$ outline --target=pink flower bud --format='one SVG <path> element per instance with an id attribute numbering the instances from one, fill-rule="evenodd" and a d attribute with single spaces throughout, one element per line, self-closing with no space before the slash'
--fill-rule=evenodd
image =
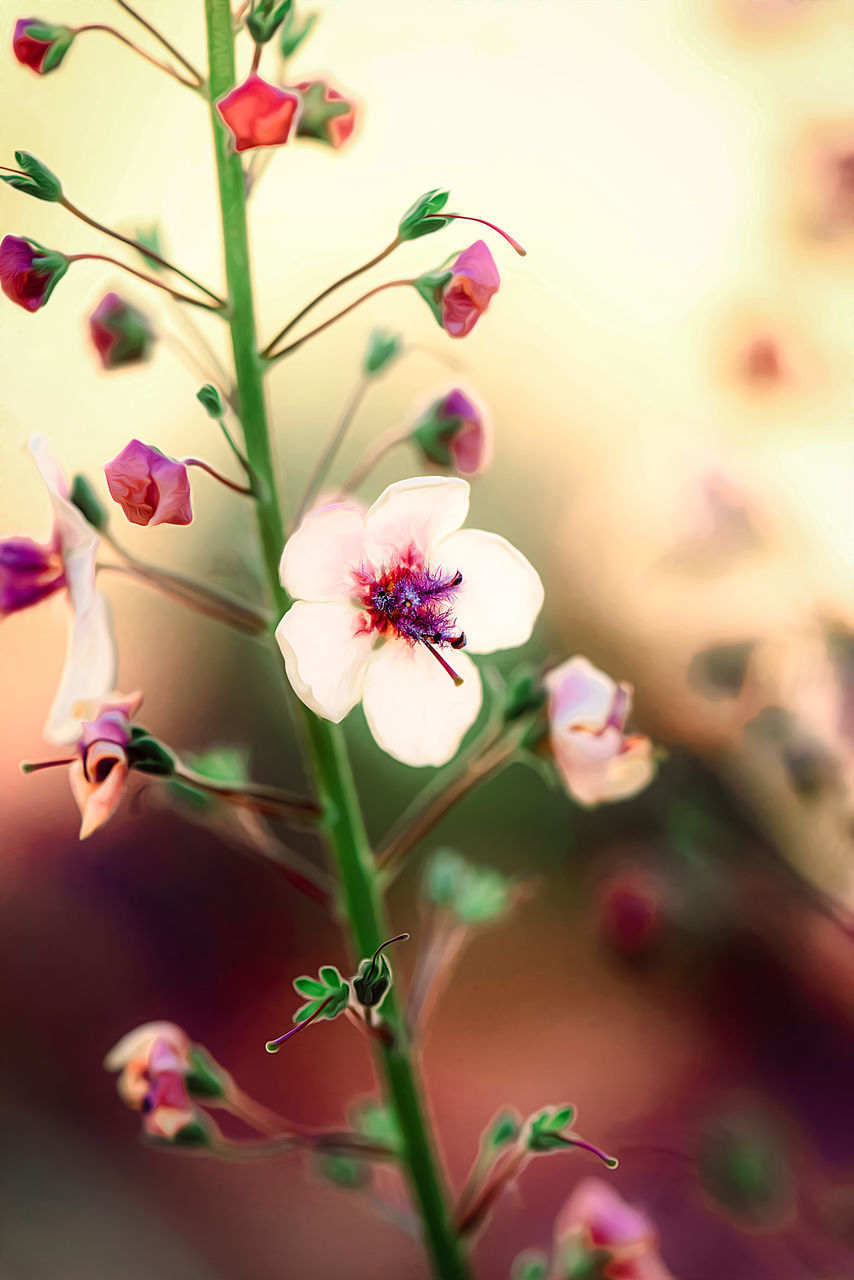
<path id="1" fill-rule="evenodd" d="M 217 103 L 217 110 L 233 138 L 236 151 L 240 152 L 260 146 L 281 145 L 288 141 L 300 116 L 301 102 L 299 94 L 278 88 L 253 72 L 245 82 L 234 89 Z"/>
<path id="2" fill-rule="evenodd" d="M 185 1032 L 178 1025 L 168 1022 L 152 1022 L 142 1026 L 124 1036 L 105 1058 L 104 1065 L 108 1071 L 119 1071 L 118 1092 L 127 1106 L 144 1114 L 144 1131 L 151 1137 L 172 1139 L 186 1126 L 197 1120 L 198 1113 L 187 1092 L 186 1077 L 191 1068 L 191 1043 Z"/>
<path id="3" fill-rule="evenodd" d="M 65 572 L 58 538 L 51 544 L 43 545 L 25 537 L 11 537 L 0 541 L 0 617 L 4 617 L 35 604 L 66 585 Z"/>
<path id="4" fill-rule="evenodd" d="M 624 1201 L 614 1188 L 600 1179 L 586 1178 L 578 1183 L 560 1213 L 556 1222 L 555 1233 L 560 1256 L 567 1264 L 567 1275 L 570 1266 L 577 1265 L 578 1274 L 587 1274 L 589 1265 L 598 1261 L 605 1264 L 601 1274 L 624 1280 L 674 1280 L 658 1252 L 657 1234 L 653 1224 L 643 1212 Z"/>
<path id="5" fill-rule="evenodd" d="M 486 469 L 492 460 L 493 440 L 491 425 L 483 411 L 460 389 L 453 389 L 432 405 L 413 430 L 412 437 L 428 460 L 437 466 L 452 468 L 463 475 L 475 474 Z"/>
<path id="6" fill-rule="evenodd" d="M 35 312 L 45 304 L 59 279 L 65 274 L 69 264 L 68 259 L 55 251 L 47 250 L 32 240 L 7 234 L 0 245 L 0 288 L 9 299 L 30 312 Z"/>
<path id="7" fill-rule="evenodd" d="M 654 772 L 653 744 L 643 735 L 625 735 L 623 730 L 631 705 L 632 687 L 627 684 L 618 684 L 583 657 L 574 657 L 549 673 L 545 682 L 549 697 L 548 709 L 551 746 L 557 768 L 569 793 L 583 805 L 589 806 L 634 795 L 648 784 Z"/>
<path id="8" fill-rule="evenodd" d="M 153 335 L 149 321 L 143 312 L 125 301 L 114 292 L 109 292 L 101 301 L 89 319 L 90 334 L 104 369 L 112 369 L 146 360 L 150 354 Z"/>
<path id="9" fill-rule="evenodd" d="M 479 240 L 459 255 L 451 266 L 451 276 L 443 287 L 441 297 L 442 325 L 451 337 L 459 338 L 467 335 L 487 308 L 492 297 L 498 290 L 500 278 L 493 256 L 484 241 Z"/>
<path id="10" fill-rule="evenodd" d="M 15 57 L 21 64 L 29 67 L 38 74 L 44 75 L 57 68 L 60 64 L 71 45 L 75 33 L 66 26 L 46 23 L 36 18 L 23 18 L 17 20 L 13 36 L 12 46 Z"/>
<path id="11" fill-rule="evenodd" d="M 300 82 L 295 87 L 302 96 L 302 111 L 297 128 L 298 136 L 318 140 L 336 149 L 340 148 L 352 135 L 356 120 L 356 106 L 337 90 L 322 80 Z"/>
<path id="12" fill-rule="evenodd" d="M 105 468 L 107 485 L 112 498 L 119 504 L 130 522 L 145 526 L 166 523 L 186 526 L 192 519 L 191 497 L 187 468 L 183 463 L 168 457 L 156 449 L 134 438 Z"/>

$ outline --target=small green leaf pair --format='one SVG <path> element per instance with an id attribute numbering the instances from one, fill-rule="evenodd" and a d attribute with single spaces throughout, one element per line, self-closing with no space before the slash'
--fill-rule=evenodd
<path id="1" fill-rule="evenodd" d="M 546 1108 L 530 1118 L 527 1136 L 527 1147 L 531 1152 L 542 1153 L 566 1147 L 566 1139 L 563 1132 L 570 1124 L 574 1115 L 574 1109 L 570 1104 L 555 1108 Z"/>
<path id="2" fill-rule="evenodd" d="M 305 975 L 295 979 L 293 985 L 298 994 L 307 997 L 307 1002 L 294 1014 L 293 1022 L 299 1024 L 314 1016 L 326 1019 L 333 1019 L 345 1010 L 349 1002 L 350 988 L 349 982 L 342 977 L 337 967 L 329 965 L 320 968 L 318 979 Z M 322 1008 L 326 1001 L 326 1007 Z"/>
<path id="3" fill-rule="evenodd" d="M 405 213 L 398 226 L 398 240 L 403 241 L 413 240 L 441 229 L 448 224 L 449 219 L 443 217 L 438 213 L 447 203 L 450 193 L 448 189 L 432 189 L 420 197 Z"/>
<path id="4" fill-rule="evenodd" d="M 499 919 L 509 912 L 513 904 L 513 882 L 491 867 L 475 867 L 451 849 L 442 849 L 435 852 L 428 865 L 423 888 L 424 897 L 435 905 L 448 909 L 463 923 L 469 925 L 483 925 Z"/>
<path id="5" fill-rule="evenodd" d="M 63 193 L 60 181 L 43 163 L 30 153 L 20 150 L 15 152 L 15 160 L 23 171 L 22 173 L 2 174 L 2 180 L 15 189 L 41 200 L 49 202 L 61 202 Z"/>

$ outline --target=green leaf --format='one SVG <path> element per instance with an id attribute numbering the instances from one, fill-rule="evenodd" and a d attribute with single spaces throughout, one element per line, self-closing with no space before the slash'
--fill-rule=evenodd
<path id="1" fill-rule="evenodd" d="M 563 1139 L 562 1131 L 570 1124 L 574 1114 L 574 1108 L 568 1104 L 557 1108 L 546 1108 L 531 1117 L 527 1138 L 528 1149 L 533 1152 L 543 1153 L 565 1147 L 566 1143 Z"/>
<path id="2" fill-rule="evenodd" d="M 366 376 L 376 376 L 400 355 L 402 347 L 400 336 L 379 329 L 372 332 L 364 359 L 363 368 Z"/>
<path id="3" fill-rule="evenodd" d="M 295 8 L 292 8 L 282 25 L 279 45 L 283 59 L 289 59 L 307 38 L 318 21 L 319 16 L 316 12 L 309 13 L 301 23 L 297 20 Z"/>
<path id="4" fill-rule="evenodd" d="M 322 1004 L 322 1000 L 318 999 L 310 1002 L 304 1005 L 294 1014 L 293 1021 L 297 1024 L 302 1023 L 315 1014 Z"/>
<path id="5" fill-rule="evenodd" d="M 398 226 L 398 238 L 403 241 L 415 239 L 442 229 L 448 223 L 448 219 L 436 216 L 448 201 L 450 192 L 446 189 L 436 188 L 424 193 L 405 213 Z"/>
<path id="6" fill-rule="evenodd" d="M 90 525 L 99 531 L 103 531 L 107 526 L 108 520 L 105 508 L 96 495 L 90 483 L 86 477 L 79 473 L 73 476 L 70 494 L 70 501 L 81 513 Z"/>
<path id="7" fill-rule="evenodd" d="M 246 19 L 246 25 L 250 34 L 257 44 L 267 43 L 275 34 L 284 21 L 291 9 L 292 0 L 282 0 L 277 4 L 272 0 L 261 0 Z"/>
<path id="8" fill-rule="evenodd" d="M 482 1137 L 481 1144 L 484 1150 L 494 1151 L 516 1140 L 522 1130 L 522 1120 L 517 1111 L 510 1109 L 506 1109 L 497 1114 L 486 1129 Z"/>
<path id="9" fill-rule="evenodd" d="M 41 200 L 49 202 L 59 202 L 63 195 L 60 180 L 43 163 L 30 153 L 20 150 L 15 152 L 15 158 L 24 173 L 19 174 L 1 174 L 2 180 L 15 189 Z"/>
<path id="10" fill-rule="evenodd" d="M 336 966 L 322 966 L 319 975 L 319 981 L 304 974 L 294 980 L 294 987 L 299 993 L 310 997 L 307 1003 L 297 1010 L 292 1021 L 302 1023 L 320 1010 L 325 1001 L 330 1001 L 319 1015 L 320 1019 L 331 1019 L 336 1017 L 346 1009 L 350 998 L 350 984 L 342 976 Z"/>
<path id="11" fill-rule="evenodd" d="M 381 1102 L 372 1099 L 359 1103 L 353 1110 L 354 1126 L 359 1133 L 370 1141 L 399 1150 L 401 1145 L 400 1131 L 393 1113 Z"/>
<path id="12" fill-rule="evenodd" d="M 511 722 L 528 713 L 540 709 L 545 703 L 547 694 L 543 686 L 540 670 L 528 664 L 523 664 L 513 670 L 507 678 L 504 700 L 503 711 L 505 720 Z"/>
<path id="13" fill-rule="evenodd" d="M 191 1097 L 218 1099 L 224 1097 L 227 1091 L 229 1080 L 227 1074 L 202 1046 L 194 1044 L 190 1049 L 190 1068 L 185 1077 L 187 1090 Z"/>
<path id="14" fill-rule="evenodd" d="M 172 776 L 175 771 L 175 760 L 170 751 L 156 739 L 138 726 L 134 726 L 128 748 L 128 760 L 130 768 L 155 776 Z"/>
<path id="15" fill-rule="evenodd" d="M 163 247 L 159 227 L 155 222 L 147 227 L 137 229 L 135 238 L 143 248 L 137 250 L 140 255 L 149 267 L 158 272 L 164 270 L 162 263 L 145 252 L 146 248 L 163 258 Z"/>
<path id="16" fill-rule="evenodd" d="M 428 864 L 422 894 L 430 901 L 453 912 L 461 922 L 471 925 L 480 925 L 492 922 L 507 914 L 513 905 L 513 882 L 494 869 L 474 867 L 452 849 L 442 849 L 435 852 Z"/>
<path id="17" fill-rule="evenodd" d="M 298 994 L 308 997 L 324 996 L 326 990 L 326 986 L 317 980 L 308 976 L 301 976 L 293 980 L 293 985 Z"/>
<path id="18" fill-rule="evenodd" d="M 225 415 L 225 408 L 218 390 L 213 384 L 205 384 L 196 392 L 196 397 L 211 418 L 219 420 Z"/>
<path id="19" fill-rule="evenodd" d="M 341 974 L 335 966 L 324 966 L 319 970 L 320 979 L 326 987 L 335 988 L 342 980 Z"/>
<path id="20" fill-rule="evenodd" d="M 427 303 L 440 327 L 442 327 L 442 316 L 441 301 L 443 288 L 451 278 L 452 274 L 450 270 L 423 274 L 414 281 L 414 286 L 419 294 Z"/>
<path id="21" fill-rule="evenodd" d="M 511 1274 L 511 1280 L 545 1280 L 548 1271 L 549 1261 L 548 1256 L 540 1251 L 534 1250 L 526 1250 L 517 1256 L 513 1263 Z"/>

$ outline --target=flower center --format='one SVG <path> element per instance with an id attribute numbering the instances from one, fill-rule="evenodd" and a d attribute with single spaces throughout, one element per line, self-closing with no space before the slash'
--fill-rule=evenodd
<path id="1" fill-rule="evenodd" d="M 411 645 L 424 644 L 458 686 L 463 682 L 439 651 L 443 646 L 461 650 L 467 639 L 457 625 L 453 607 L 456 594 L 462 582 L 462 574 L 430 569 L 415 548 L 411 548 L 393 564 L 378 570 L 364 567 L 354 574 L 358 600 L 365 612 L 364 630 L 386 636 L 397 636 Z"/>

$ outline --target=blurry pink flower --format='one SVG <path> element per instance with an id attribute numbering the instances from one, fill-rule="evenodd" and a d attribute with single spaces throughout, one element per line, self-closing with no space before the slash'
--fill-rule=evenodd
<path id="1" fill-rule="evenodd" d="M 356 120 L 356 107 L 342 93 L 322 80 L 300 82 L 295 87 L 302 99 L 302 110 L 297 127 L 298 136 L 314 139 L 323 142 L 336 149 L 340 148 L 352 135 Z"/>
<path id="2" fill-rule="evenodd" d="M 118 1094 L 128 1106 L 144 1114 L 144 1129 L 149 1136 L 172 1139 L 187 1125 L 197 1120 L 197 1111 L 187 1093 L 186 1077 L 191 1065 L 190 1053 L 191 1043 L 185 1032 L 175 1024 L 168 1022 L 152 1022 L 141 1026 L 123 1037 L 104 1059 L 104 1067 L 110 1071 L 119 1071 Z"/>
<path id="3" fill-rule="evenodd" d="M 71 45 L 75 33 L 66 26 L 48 23 L 36 18 L 22 18 L 17 20 L 14 31 L 12 45 L 14 54 L 19 63 L 28 67 L 38 74 L 47 74 L 58 67 Z"/>
<path id="4" fill-rule="evenodd" d="M 33 605 L 67 585 L 59 544 L 55 536 L 51 543 L 42 545 L 26 537 L 11 537 L 0 540 L 0 617 L 5 617 Z"/>
<path id="5" fill-rule="evenodd" d="M 281 145 L 288 141 L 299 118 L 302 103 L 298 94 L 276 87 L 253 72 L 245 82 L 234 89 L 217 103 L 217 110 L 233 138 L 236 151 L 240 152 L 260 146 Z"/>
<path id="6" fill-rule="evenodd" d="M 126 698 L 116 695 L 117 700 L 106 703 L 97 708 L 93 720 L 83 720 L 81 735 L 76 744 L 78 757 L 70 766 L 71 788 L 81 814 L 80 840 L 85 839 L 110 819 L 121 801 L 129 773 L 128 748 L 131 735 L 130 719 L 141 704 L 141 694 L 132 694 Z"/>
<path id="7" fill-rule="evenodd" d="M 412 436 L 428 461 L 438 466 L 450 467 L 465 475 L 475 474 L 486 469 L 492 460 L 493 438 L 491 425 L 485 413 L 460 389 L 453 389 L 432 405 L 413 430 Z"/>
<path id="8" fill-rule="evenodd" d="M 458 338 L 467 335 L 487 308 L 500 283 L 500 277 L 493 256 L 484 241 L 479 240 L 459 255 L 452 265 L 450 278 L 443 287 L 441 296 L 442 324 L 451 337 Z"/>
<path id="9" fill-rule="evenodd" d="M 79 737 L 81 725 L 79 708 L 86 703 L 103 703 L 115 686 L 116 656 L 108 605 L 96 588 L 95 565 L 99 541 L 97 532 L 70 501 L 68 485 L 42 437 L 35 436 L 30 439 L 29 447 L 48 490 L 54 514 L 54 529 L 50 544 L 42 549 L 24 539 L 8 539 L 0 558 L 18 562 L 12 583 L 7 579 L 6 603 L 18 601 L 18 607 L 32 603 L 62 586 L 66 587 L 72 611 L 72 621 L 65 664 L 44 732 L 46 738 L 53 743 L 72 743 Z M 27 591 L 21 572 L 21 559 L 35 552 L 41 552 L 41 567 L 36 574 L 45 590 L 26 599 Z"/>
<path id="10" fill-rule="evenodd" d="M 604 943 L 624 957 L 636 957 L 647 952 L 660 938 L 663 924 L 662 905 L 663 891 L 657 877 L 640 867 L 625 867 L 610 874 L 599 885 L 597 895 L 597 915 L 599 930 Z"/>
<path id="11" fill-rule="evenodd" d="M 568 1242 L 577 1244 L 586 1252 L 604 1251 L 608 1256 L 602 1274 L 610 1280 L 673 1280 L 658 1253 L 657 1234 L 654 1226 L 644 1213 L 625 1202 L 609 1184 L 599 1179 L 589 1178 L 578 1183 L 560 1213 L 556 1223 L 556 1236 L 559 1246 Z"/>
<path id="12" fill-rule="evenodd" d="M 150 354 L 153 336 L 150 323 L 143 312 L 111 291 L 101 301 L 89 318 L 90 335 L 104 368 L 109 370 L 145 360 Z"/>
<path id="13" fill-rule="evenodd" d="M 644 788 L 654 775 L 653 743 L 643 735 L 625 735 L 623 729 L 630 709 L 632 690 L 629 684 L 618 684 L 580 655 L 569 660 L 548 674 L 545 682 L 549 697 L 550 743 L 558 770 L 569 793 L 583 805 L 593 806 L 605 801 L 627 798 Z"/>
<path id="14" fill-rule="evenodd" d="M 187 468 L 183 463 L 170 458 L 154 448 L 134 439 L 104 468 L 110 496 L 121 506 L 130 523 L 146 526 L 166 523 L 187 526 L 192 520 L 191 496 Z"/>
<path id="15" fill-rule="evenodd" d="M 450 760 L 481 707 L 481 690 L 477 668 L 461 649 L 485 653 L 522 644 L 528 639 L 543 602 L 543 585 L 530 563 L 500 535 L 461 529 L 469 505 L 469 483 L 459 479 L 425 477 L 391 484 L 367 512 L 352 503 L 333 504 L 309 514 L 286 544 L 281 563 L 281 581 L 295 601 L 276 630 L 291 685 L 308 707 L 325 718 L 338 722 L 361 700 L 374 739 L 391 755 L 409 765 L 438 765 Z"/>
<path id="16" fill-rule="evenodd" d="M 0 286 L 6 297 L 32 314 L 45 305 L 58 281 L 68 269 L 69 261 L 65 256 L 55 251 L 49 250 L 25 237 L 6 235 L 0 244 Z"/>

